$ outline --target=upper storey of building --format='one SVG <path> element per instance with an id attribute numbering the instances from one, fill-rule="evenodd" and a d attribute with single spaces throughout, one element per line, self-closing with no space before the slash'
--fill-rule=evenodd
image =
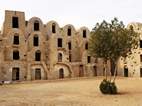
<path id="1" fill-rule="evenodd" d="M 27 21 L 26 19 L 25 21 L 25 13 L 23 12 L 18 11 L 14 11 L 6 10 L 5 13 L 5 19 L 4 19 L 2 35 L 4 36 L 8 36 L 6 35 L 8 34 L 12 31 L 18 32 L 22 32 L 24 36 L 26 39 L 34 32 L 41 32 L 41 35 L 45 36 L 46 40 L 47 39 L 51 36 L 53 35 L 57 35 L 68 36 L 66 37 L 70 38 L 76 35 L 80 35 L 83 38 L 88 38 L 88 37 L 90 33 L 89 29 L 86 27 L 82 27 L 78 30 L 76 30 L 74 26 L 70 24 L 63 26 L 65 27 L 60 28 L 59 24 L 58 23 L 54 21 L 50 21 L 46 24 L 43 23 L 41 19 L 37 17 L 33 17 Z"/>
<path id="2" fill-rule="evenodd" d="M 23 32 L 25 32 L 25 16 L 24 12 L 12 11 L 6 10 L 5 13 L 5 18 L 3 28 L 3 35 L 6 36 L 11 30 L 15 29 L 15 30 L 19 29 Z"/>

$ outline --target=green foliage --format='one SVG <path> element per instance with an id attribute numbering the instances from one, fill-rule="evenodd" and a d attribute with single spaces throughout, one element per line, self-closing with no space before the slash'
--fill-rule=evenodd
<path id="1" fill-rule="evenodd" d="M 89 52 L 92 56 L 100 58 L 104 58 L 106 60 L 112 59 L 113 60 L 117 60 L 120 56 L 124 56 L 125 58 L 130 52 L 131 54 L 131 50 L 137 47 L 138 41 L 138 34 L 135 32 L 134 31 L 132 26 L 129 27 L 131 28 L 125 28 L 125 27 L 122 21 L 119 22 L 115 17 L 111 22 L 111 23 L 104 21 L 101 24 L 97 23 L 95 27 L 96 28 L 93 28 L 89 42 Z"/>
<path id="2" fill-rule="evenodd" d="M 101 83 L 99 87 L 101 92 L 104 94 L 117 94 L 117 88 L 114 82 L 107 81 L 105 78 Z"/>
<path id="3" fill-rule="evenodd" d="M 121 56 L 124 57 L 125 57 L 132 53 L 130 52 L 134 49 L 137 48 L 139 39 L 138 33 L 137 33 L 134 31 L 132 26 L 128 27 L 130 28 L 125 28 L 125 27 L 122 21 L 118 21 L 117 18 L 114 18 L 110 23 L 103 21 L 100 25 L 98 22 L 91 32 L 91 36 L 89 40 L 89 51 L 90 55 L 97 58 L 101 58 L 104 59 L 104 66 L 108 66 L 106 65 L 108 60 L 112 60 L 110 61 L 114 62 L 115 70 L 113 71 L 114 73 L 114 79 L 112 83 L 110 78 L 110 81 L 107 81 L 107 74 L 106 75 L 106 80 L 103 80 L 100 85 L 100 89 L 103 94 L 116 94 L 117 92 L 117 88 L 114 82 L 115 82 L 116 74 L 116 70 L 117 62 Z M 108 68 L 104 67 L 107 73 L 107 69 Z"/>

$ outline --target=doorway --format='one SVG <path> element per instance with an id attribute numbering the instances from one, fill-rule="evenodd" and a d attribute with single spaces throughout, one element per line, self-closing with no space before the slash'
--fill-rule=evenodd
<path id="1" fill-rule="evenodd" d="M 124 77 L 128 77 L 128 68 L 124 68 Z"/>
<path id="2" fill-rule="evenodd" d="M 59 77 L 60 79 L 64 78 L 64 71 L 62 67 L 60 70 L 59 68 Z"/>
<path id="3" fill-rule="evenodd" d="M 79 77 L 84 77 L 84 74 L 83 65 L 80 65 L 79 68 Z"/>
<path id="4" fill-rule="evenodd" d="M 40 68 L 36 68 L 35 71 L 35 80 L 41 80 L 41 69 Z"/>
<path id="5" fill-rule="evenodd" d="M 20 80 L 19 79 L 19 71 L 20 69 L 16 67 L 15 66 L 12 70 L 12 81 Z"/>

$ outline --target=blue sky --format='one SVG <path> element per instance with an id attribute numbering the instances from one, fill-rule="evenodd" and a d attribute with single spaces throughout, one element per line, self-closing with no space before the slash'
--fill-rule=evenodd
<path id="1" fill-rule="evenodd" d="M 100 22 L 105 19 L 105 20 L 110 21 L 114 17 L 118 17 L 118 19 L 123 21 L 126 25 L 131 22 L 142 22 L 142 0 L 1 0 L 0 3 L 0 25 L 1 27 L 4 20 L 4 11 L 7 10 L 11 10 L 24 11 L 26 16 L 27 21 L 28 20 L 32 17 L 35 16 L 40 17 L 44 23 L 46 23 L 51 20 L 53 20 L 57 21 L 60 26 L 61 27 L 62 27 L 67 24 L 73 24 L 75 27 L 77 29 L 82 26 L 86 26 L 91 30 L 97 22 Z"/>

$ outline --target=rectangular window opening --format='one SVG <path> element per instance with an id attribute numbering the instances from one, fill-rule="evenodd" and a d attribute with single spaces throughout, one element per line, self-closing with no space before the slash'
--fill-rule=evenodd
<path id="1" fill-rule="evenodd" d="M 91 56 L 88 56 L 87 59 L 87 63 L 90 63 L 91 61 Z"/>
<path id="2" fill-rule="evenodd" d="M 58 38 L 58 47 L 62 47 L 62 39 L 60 38 Z"/>
<path id="3" fill-rule="evenodd" d="M 19 36 L 14 36 L 14 42 L 13 43 L 17 45 L 19 44 Z"/>
<path id="4" fill-rule="evenodd" d="M 19 52 L 20 51 L 14 51 L 13 54 L 13 60 L 19 60 L 20 59 Z"/>
<path id="5" fill-rule="evenodd" d="M 19 22 L 18 17 L 12 17 L 12 28 L 19 28 Z"/>
<path id="6" fill-rule="evenodd" d="M 71 50 L 71 42 L 69 42 L 68 45 L 68 49 Z"/>
<path id="7" fill-rule="evenodd" d="M 140 40 L 140 48 L 142 48 L 142 40 Z"/>
<path id="8" fill-rule="evenodd" d="M 39 24 L 40 23 L 36 22 L 34 24 L 34 31 L 39 31 Z"/>
<path id="9" fill-rule="evenodd" d="M 38 38 L 39 37 L 34 37 L 34 41 L 32 42 L 34 42 L 34 46 L 38 46 L 39 43 Z"/>

